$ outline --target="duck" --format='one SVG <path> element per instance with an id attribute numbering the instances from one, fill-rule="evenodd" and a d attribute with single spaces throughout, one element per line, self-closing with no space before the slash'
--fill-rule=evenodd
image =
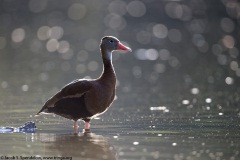
<path id="1" fill-rule="evenodd" d="M 47 100 L 36 116 L 43 114 L 55 114 L 60 116 L 74 121 L 73 126 L 74 132 L 78 132 L 78 121 L 80 120 L 84 121 L 84 131 L 90 131 L 90 123 L 91 119 L 100 115 L 107 111 L 110 106 L 114 100 L 116 93 L 116 76 L 114 68 L 112 62 L 112 53 L 117 50 L 121 50 L 125 51 L 132 52 L 131 48 L 124 45 L 115 37 L 111 36 L 106 36 L 101 39 L 100 46 L 100 50 L 102 58 L 103 70 L 101 74 L 98 78 L 94 79 L 77 79 L 71 82 L 60 89 L 57 93 Z"/>

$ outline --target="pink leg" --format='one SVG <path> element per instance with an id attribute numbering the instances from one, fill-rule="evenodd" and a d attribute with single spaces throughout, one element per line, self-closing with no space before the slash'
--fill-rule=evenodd
<path id="1" fill-rule="evenodd" d="M 76 121 L 74 121 L 74 126 L 73 124 L 74 132 L 77 133 L 78 131 L 78 127 L 79 129 L 78 122 Z"/>
<path id="2" fill-rule="evenodd" d="M 90 128 L 90 123 L 86 121 L 85 120 L 85 125 L 84 129 L 87 130 L 91 129 Z"/>

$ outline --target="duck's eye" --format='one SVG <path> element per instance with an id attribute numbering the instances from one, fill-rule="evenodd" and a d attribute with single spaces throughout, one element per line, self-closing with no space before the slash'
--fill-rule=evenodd
<path id="1" fill-rule="evenodd" d="M 115 41 L 111 40 L 108 42 L 112 43 Z"/>

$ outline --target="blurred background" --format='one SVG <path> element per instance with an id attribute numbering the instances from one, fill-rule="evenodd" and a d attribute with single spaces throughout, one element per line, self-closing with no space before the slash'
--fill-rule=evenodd
<path id="1" fill-rule="evenodd" d="M 219 110 L 221 114 L 229 110 L 234 116 L 240 116 L 239 109 L 239 80 L 240 76 L 239 55 L 239 45 L 240 3 L 236 0 L 136 0 L 132 1 L 122 0 L 50 0 L 27 0 L 23 1 L 15 0 L 0 0 L 0 106 L 18 105 L 18 104 L 36 107 L 36 113 L 44 102 L 64 85 L 78 78 L 96 78 L 102 73 L 102 64 L 99 49 L 99 44 L 102 37 L 106 35 L 116 36 L 124 43 L 132 48 L 133 53 L 114 53 L 113 62 L 118 79 L 117 94 L 118 100 L 112 105 L 121 108 L 127 107 L 146 108 L 160 106 L 166 106 L 171 110 L 180 109 L 199 110 L 203 111 L 212 109 Z"/>

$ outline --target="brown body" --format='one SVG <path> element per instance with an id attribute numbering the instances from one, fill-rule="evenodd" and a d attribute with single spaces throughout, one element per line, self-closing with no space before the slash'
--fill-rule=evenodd
<path id="1" fill-rule="evenodd" d="M 103 64 L 103 71 L 100 77 L 96 79 L 89 79 L 91 80 L 83 79 L 75 80 L 64 87 L 56 94 L 47 101 L 42 108 L 37 114 L 38 115 L 42 113 L 53 113 L 61 116 L 66 118 L 74 120 L 75 122 L 79 119 L 84 120 L 87 124 L 91 119 L 91 118 L 100 114 L 106 111 L 113 101 L 115 96 L 116 84 L 116 77 L 114 69 L 112 63 L 112 51 L 117 50 L 127 50 L 131 51 L 130 49 L 122 45 L 116 38 L 112 37 L 103 37 L 100 47 L 101 49 Z"/>

